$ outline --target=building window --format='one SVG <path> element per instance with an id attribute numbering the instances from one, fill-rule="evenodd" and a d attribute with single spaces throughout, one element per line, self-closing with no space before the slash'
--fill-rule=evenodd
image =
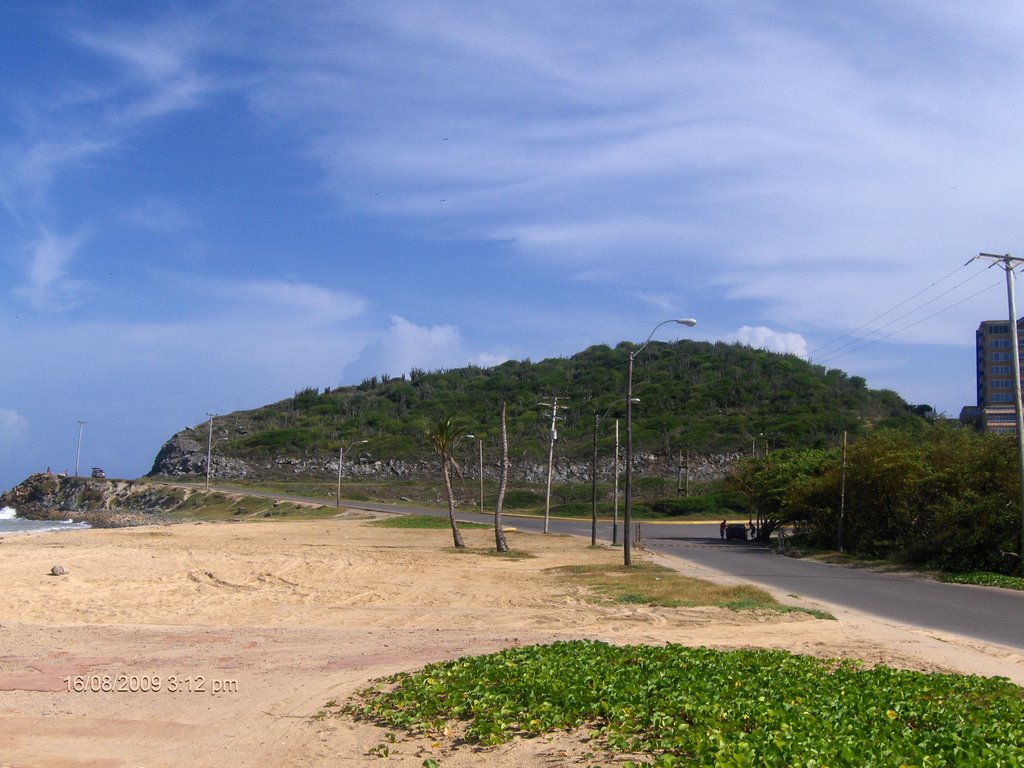
<path id="1" fill-rule="evenodd" d="M 1011 354 L 1008 352 L 997 352 L 991 354 L 990 360 L 993 362 L 1007 362 L 1011 360 Z"/>
<path id="2" fill-rule="evenodd" d="M 1008 393 L 997 392 L 992 394 L 991 398 L 991 402 L 1013 402 L 1013 393 Z"/>
<path id="3" fill-rule="evenodd" d="M 988 422 L 1014 422 L 1016 418 L 1014 414 L 993 414 L 988 416 Z"/>
<path id="4" fill-rule="evenodd" d="M 990 342 L 990 347 L 995 348 L 1009 348 L 1011 345 L 1009 339 L 992 339 Z"/>
<path id="5" fill-rule="evenodd" d="M 990 368 L 990 373 L 993 375 L 1010 375 L 1012 372 L 1012 367 L 1010 366 L 997 365 Z"/>
<path id="6" fill-rule="evenodd" d="M 1012 387 L 1012 382 L 1009 380 L 993 380 L 991 383 L 991 387 L 994 389 L 1007 389 Z"/>

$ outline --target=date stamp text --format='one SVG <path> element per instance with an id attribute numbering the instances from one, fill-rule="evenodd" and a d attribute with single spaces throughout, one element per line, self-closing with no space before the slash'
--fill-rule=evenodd
<path id="1" fill-rule="evenodd" d="M 208 677 L 202 675 L 174 676 L 120 674 L 118 675 L 81 675 L 65 676 L 64 681 L 67 692 L 82 693 L 193 693 L 206 694 L 239 693 L 238 680 Z"/>

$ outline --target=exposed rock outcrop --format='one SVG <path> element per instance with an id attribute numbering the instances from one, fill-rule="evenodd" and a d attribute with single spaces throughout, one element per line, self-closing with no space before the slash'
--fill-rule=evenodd
<path id="1" fill-rule="evenodd" d="M 210 478 L 279 479 L 301 477 L 336 478 L 339 469 L 337 456 L 310 455 L 304 456 L 280 455 L 267 460 L 235 457 L 211 451 Z M 149 475 L 169 477 L 204 476 L 207 468 L 207 442 L 201 430 L 187 429 L 176 434 L 160 448 Z M 378 480 L 401 478 L 436 478 L 438 470 L 437 461 L 389 459 L 377 459 L 368 451 L 345 457 L 342 471 L 345 477 Z M 723 477 L 740 454 L 716 454 L 689 457 L 689 477 L 691 481 L 706 481 Z M 633 468 L 636 475 L 675 478 L 679 474 L 678 457 L 635 451 Z M 591 462 L 556 457 L 553 467 L 553 481 L 560 483 L 590 483 Z M 542 461 L 518 460 L 511 468 L 512 479 L 538 484 L 546 482 L 547 464 Z M 599 458 L 597 470 L 600 478 L 611 478 L 614 469 L 611 455 Z M 480 464 L 471 458 L 462 463 L 464 478 L 479 478 Z M 501 469 L 495 459 L 483 464 L 484 479 L 497 480 Z"/>
<path id="2" fill-rule="evenodd" d="M 90 524 L 95 527 L 119 527 L 172 521 L 167 513 L 181 503 L 186 493 L 143 481 L 108 480 L 76 477 L 63 477 L 46 474 L 35 474 L 0 496 L 0 506 L 9 506 L 16 509 L 20 518 L 42 520 L 59 520 L 72 519 Z"/>

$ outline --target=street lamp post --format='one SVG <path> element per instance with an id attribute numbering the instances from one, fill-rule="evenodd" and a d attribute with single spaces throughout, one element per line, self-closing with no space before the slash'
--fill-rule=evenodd
<path id="1" fill-rule="evenodd" d="M 339 457 L 337 481 L 336 503 L 336 507 L 340 507 L 341 484 L 342 476 L 342 466 L 344 451 L 344 447 L 339 445 Z M 350 444 L 348 450 L 350 451 L 355 445 L 368 443 L 368 440 L 356 440 Z"/>
<path id="2" fill-rule="evenodd" d="M 648 338 L 638 349 L 630 351 L 628 358 L 626 402 L 626 470 L 624 494 L 625 498 L 624 511 L 624 536 L 623 540 L 624 566 L 631 566 L 631 543 L 632 479 L 633 452 L 632 445 L 633 370 L 635 357 L 647 347 L 657 330 L 665 324 L 676 323 L 690 327 L 695 326 L 697 321 L 691 318 L 664 321 L 655 326 Z"/>

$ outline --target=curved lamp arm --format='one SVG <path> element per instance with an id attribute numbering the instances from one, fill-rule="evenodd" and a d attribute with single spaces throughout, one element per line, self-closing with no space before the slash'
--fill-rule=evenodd
<path id="1" fill-rule="evenodd" d="M 659 328 L 667 324 L 674 323 L 694 327 L 698 322 L 692 318 L 683 318 L 681 319 L 672 319 L 664 321 L 655 326 L 643 344 L 638 348 L 630 353 L 633 358 L 642 351 L 648 345 Z"/>

